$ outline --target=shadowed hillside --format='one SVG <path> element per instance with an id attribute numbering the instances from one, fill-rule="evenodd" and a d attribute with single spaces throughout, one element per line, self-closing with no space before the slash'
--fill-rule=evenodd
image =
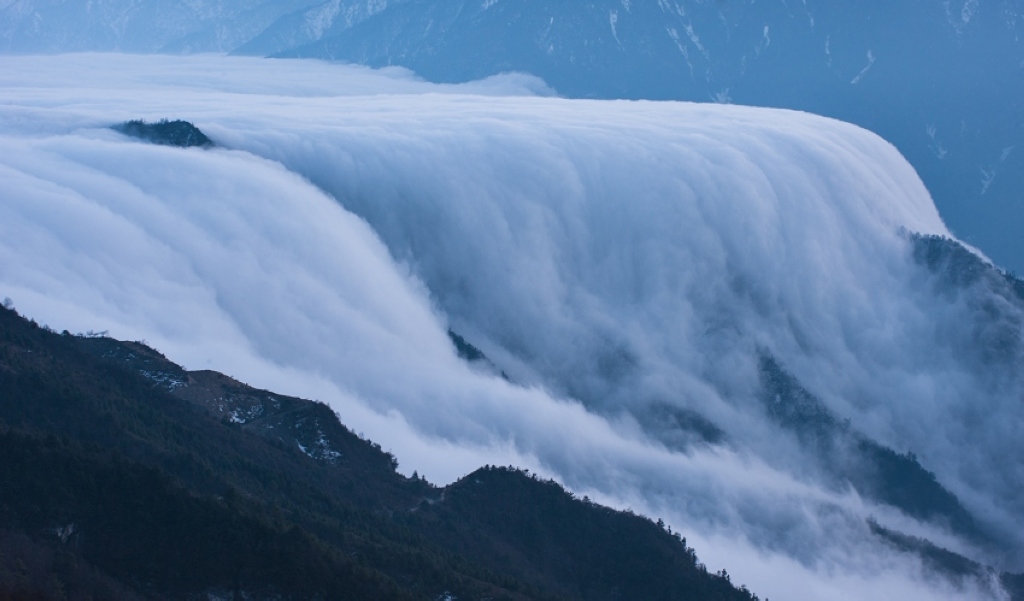
<path id="1" fill-rule="evenodd" d="M 540 481 L 514 469 L 484 468 L 444 489 L 395 473 L 395 458 L 350 432 L 325 405 L 256 389 L 215 372 L 187 372 L 144 344 L 52 332 L 6 308 L 0 311 L 0 514 L 0 600 L 87 598 L 122 599 L 440 599 L 757 599 L 749 591 L 733 587 L 726 574 L 708 574 L 684 540 L 647 519 L 578 500 L 555 483 Z"/>

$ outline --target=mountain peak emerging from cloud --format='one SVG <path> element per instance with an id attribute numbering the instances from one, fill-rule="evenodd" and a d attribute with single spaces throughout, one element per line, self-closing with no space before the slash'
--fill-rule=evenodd
<path id="1" fill-rule="evenodd" d="M 158 144 L 179 147 L 197 147 L 208 148 L 213 146 L 212 141 L 199 129 L 187 121 L 163 119 L 154 123 L 148 123 L 142 120 L 132 120 L 113 126 L 113 129 L 128 136 Z"/>

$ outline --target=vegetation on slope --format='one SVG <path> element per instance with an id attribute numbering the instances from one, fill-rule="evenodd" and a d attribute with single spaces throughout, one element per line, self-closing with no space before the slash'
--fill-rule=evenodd
<path id="1" fill-rule="evenodd" d="M 213 142 L 200 130 L 189 121 L 164 119 L 152 124 L 142 120 L 132 120 L 113 126 L 113 129 L 129 136 L 157 144 L 181 147 L 213 147 Z"/>
<path id="2" fill-rule="evenodd" d="M 444 489 L 396 473 L 394 458 L 346 429 L 325 405 L 254 389 L 218 373 L 185 371 L 143 344 L 51 332 L 5 308 L 0 311 L 0 480 L 0 599 L 391 599 L 694 599 L 749 600 L 757 597 L 729 582 L 728 574 L 708 574 L 684 540 L 647 519 L 578 500 L 555 483 L 541 481 L 515 469 L 485 468 Z"/>

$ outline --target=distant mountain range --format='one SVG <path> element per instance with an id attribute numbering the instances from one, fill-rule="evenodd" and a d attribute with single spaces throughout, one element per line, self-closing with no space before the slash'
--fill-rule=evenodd
<path id="1" fill-rule="evenodd" d="M 922 175 L 951 229 L 1011 270 L 1024 271 L 1024 244 L 1018 230 L 1024 219 L 1024 156 L 1020 98 L 1024 96 L 1024 47 L 1020 40 L 1024 9 L 1010 0 L 924 0 L 902 3 L 793 1 L 789 2 L 722 1 L 606 0 L 585 3 L 512 0 L 273 0 L 235 0 L 231 2 L 171 2 L 112 0 L 67 5 L 39 0 L 9 0 L 0 7 L 0 49 L 12 53 L 85 51 L 166 52 L 229 52 L 259 56 L 306 57 L 408 67 L 431 81 L 466 81 L 506 71 L 525 71 L 542 77 L 561 94 L 573 97 L 675 99 L 782 107 L 809 111 L 860 124 L 894 143 Z"/>

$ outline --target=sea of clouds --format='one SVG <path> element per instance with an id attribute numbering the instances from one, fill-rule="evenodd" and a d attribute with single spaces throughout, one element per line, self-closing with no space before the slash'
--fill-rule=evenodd
<path id="1" fill-rule="evenodd" d="M 1020 379 L 964 361 L 969 332 L 957 330 L 962 300 L 937 296 L 905 232 L 948 235 L 924 185 L 892 145 L 858 127 L 804 113 L 721 105 L 559 99 L 534 77 L 509 75 L 457 86 L 427 84 L 401 70 L 214 56 L 175 57 L 86 54 L 47 57 L 0 57 L 0 291 L 23 313 L 61 331 L 107 330 L 114 338 L 143 339 L 189 369 L 217 369 L 254 385 L 329 402 L 345 423 L 395 453 L 403 470 L 445 484 L 483 464 L 522 465 L 599 501 L 662 518 L 685 535 L 711 569 L 723 569 L 761 595 L 781 599 L 906 599 L 1003 598 L 993 583 L 944 580 L 870 534 L 867 517 L 1006 569 L 1020 569 L 1024 538 L 1017 519 L 1024 509 Z M 1007 538 L 1003 551 L 981 550 L 942 529 L 823 483 L 796 441 L 771 424 L 758 398 L 758 354 L 769 351 L 840 418 L 899 453 L 910 450 L 985 524 Z M 189 119 L 214 140 L 217 149 L 180 149 L 141 143 L 110 130 L 109 125 L 135 119 Z M 701 414 L 724 432 L 724 443 L 673 445 L 653 433 L 649 417 L 660 406 Z M 447 333 L 449 327 L 483 350 L 512 381 L 458 359 Z"/>

